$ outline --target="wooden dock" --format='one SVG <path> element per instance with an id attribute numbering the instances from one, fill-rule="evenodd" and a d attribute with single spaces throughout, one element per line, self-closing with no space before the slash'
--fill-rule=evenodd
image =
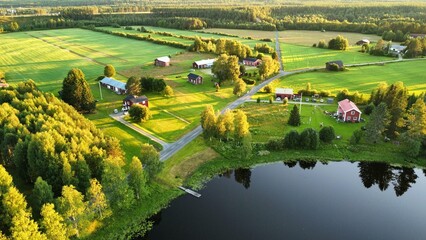
<path id="1" fill-rule="evenodd" d="M 201 197 L 201 194 L 198 193 L 190 189 L 188 189 L 182 186 L 179 186 L 178 188 L 193 196 L 198 198 Z"/>

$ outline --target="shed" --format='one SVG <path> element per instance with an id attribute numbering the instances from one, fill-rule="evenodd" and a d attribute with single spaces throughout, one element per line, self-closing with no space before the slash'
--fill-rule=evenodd
<path id="1" fill-rule="evenodd" d="M 203 82 L 203 77 L 193 73 L 189 73 L 187 76 L 188 78 L 188 82 L 189 82 L 195 85 L 202 84 Z"/>
<path id="2" fill-rule="evenodd" d="M 145 95 L 141 96 L 129 95 L 123 100 L 123 110 L 125 111 L 129 110 L 132 105 L 137 104 L 143 105 L 147 107 L 149 107 L 148 99 Z"/>
<path id="3" fill-rule="evenodd" d="M 126 84 L 120 81 L 113 79 L 114 78 L 104 77 L 100 82 L 101 85 L 119 94 L 125 94 L 126 92 Z"/>
<path id="4" fill-rule="evenodd" d="M 162 57 L 156 58 L 154 62 L 154 65 L 157 66 L 163 66 L 161 67 L 169 66 L 170 64 L 170 57 L 166 56 L 164 56 Z"/>
<path id="5" fill-rule="evenodd" d="M 344 65 L 342 61 L 340 60 L 335 60 L 337 61 L 332 61 L 326 62 L 326 69 L 328 70 L 332 70 L 331 67 L 332 64 L 334 64 L 338 65 L 339 69 L 339 70 L 345 67 L 344 66 Z"/>
<path id="6" fill-rule="evenodd" d="M 195 61 L 193 64 L 193 68 L 199 69 L 204 68 L 210 68 L 214 65 L 212 64 L 217 60 L 215 59 L 204 59 L 206 60 Z"/>
<path id="7" fill-rule="evenodd" d="M 362 112 L 359 110 L 355 103 L 354 103 L 348 99 L 344 99 L 344 100 L 338 102 L 338 106 L 337 113 L 338 118 L 346 122 L 359 122 L 361 117 Z"/>
<path id="8" fill-rule="evenodd" d="M 363 39 L 358 41 L 357 40 L 356 45 L 370 44 L 370 40 L 366 39 Z"/>
<path id="9" fill-rule="evenodd" d="M 253 58 L 244 58 L 243 60 L 243 64 L 249 66 L 258 66 L 260 65 L 262 61 L 261 59 Z"/>
<path id="10" fill-rule="evenodd" d="M 275 93 L 275 97 L 278 98 L 278 97 L 282 99 L 284 99 L 286 97 L 290 100 L 291 98 L 292 100 L 294 96 L 293 89 L 287 88 L 276 88 Z"/>

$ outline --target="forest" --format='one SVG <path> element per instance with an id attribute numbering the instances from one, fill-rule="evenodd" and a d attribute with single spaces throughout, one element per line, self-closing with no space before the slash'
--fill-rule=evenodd
<path id="1" fill-rule="evenodd" d="M 208 7 L 209 2 L 190 5 L 200 7 L 190 7 L 178 4 L 165 6 L 158 4 L 144 5 L 137 1 L 131 1 L 132 4 L 120 5 L 120 1 L 115 1 L 113 5 L 108 5 L 108 1 L 99 1 L 98 5 L 86 6 L 55 6 L 43 8 L 37 8 L 33 7 L 17 9 L 13 21 L 18 22 L 21 30 L 43 29 L 69 27 L 78 27 L 84 25 L 106 26 L 115 23 L 123 26 L 132 25 L 145 25 L 185 29 L 220 28 L 254 29 L 271 31 L 276 29 L 281 30 L 291 29 L 298 30 L 318 30 L 352 32 L 375 34 L 381 35 L 385 32 L 392 30 L 394 32 L 400 31 L 403 35 L 409 33 L 426 33 L 426 5 L 420 2 L 407 4 L 406 2 L 378 3 L 372 3 L 366 4 L 361 1 L 349 4 L 337 3 L 320 3 L 311 2 L 295 4 L 288 3 L 279 5 L 272 1 L 262 6 L 258 6 L 250 1 L 251 6 L 233 5 L 232 1 L 226 5 L 218 4 L 213 7 Z M 5 16 L 2 28 L 6 31 L 10 31 L 10 24 L 12 20 L 8 15 L 7 8 L 0 8 L 0 13 Z M 18 16 L 27 14 L 35 16 L 22 18 Z M 241 4 L 246 1 L 235 1 Z"/>

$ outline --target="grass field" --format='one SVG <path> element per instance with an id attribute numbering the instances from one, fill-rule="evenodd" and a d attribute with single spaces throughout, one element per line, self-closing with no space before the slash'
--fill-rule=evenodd
<path id="1" fill-rule="evenodd" d="M 367 39 L 373 42 L 377 42 L 382 37 L 377 35 L 357 33 L 341 32 L 323 32 L 317 31 L 295 30 L 287 30 L 285 31 L 280 31 L 279 34 L 280 42 L 284 43 L 311 46 L 315 43 L 317 44 L 321 40 L 325 40 L 327 43 L 331 39 L 336 37 L 340 35 L 348 39 L 350 45 L 355 45 L 356 42 L 362 39 Z"/>
<path id="2" fill-rule="evenodd" d="M 232 86 L 224 86 L 219 92 L 215 91 L 212 76 L 201 69 L 193 72 L 204 77 L 204 84 L 195 86 L 187 83 L 187 74 L 191 71 L 192 61 L 216 57 L 212 54 L 189 53 L 176 48 L 79 29 L 41 31 L 0 35 L 2 46 L 0 46 L 0 69 L 6 72 L 6 78 L 11 85 L 30 78 L 36 81 L 41 90 L 57 94 L 61 87 L 63 79 L 71 68 L 76 67 L 81 68 L 85 74 L 94 95 L 98 101 L 98 113 L 86 116 L 94 121 L 96 125 L 110 135 L 118 137 L 122 142 L 123 147 L 130 156 L 137 155 L 139 151 L 138 145 L 149 140 L 132 132 L 109 117 L 114 109 L 121 109 L 123 96 L 117 95 L 106 89 L 101 89 L 105 98 L 101 101 L 98 84 L 94 79 L 103 74 L 104 64 L 112 64 L 118 72 L 115 78 L 124 81 L 130 76 L 151 76 L 165 78 L 168 84 L 174 88 L 175 96 L 166 98 L 157 93 L 144 93 L 149 98 L 153 119 L 148 122 L 142 124 L 142 127 L 167 141 L 174 141 L 194 127 L 199 124 L 199 115 L 206 104 L 212 104 L 218 109 L 222 108 L 234 98 L 232 94 Z M 172 62 L 170 67 L 163 68 L 153 66 L 153 61 L 157 56 L 172 55 Z"/>
<path id="3" fill-rule="evenodd" d="M 417 93 L 417 94 L 426 90 L 426 76 L 423 71 L 426 67 L 426 61 L 411 61 L 409 62 L 403 62 L 387 64 L 383 66 L 370 66 L 349 68 L 348 70 L 341 72 L 337 72 L 319 71 L 293 75 L 288 77 L 281 78 L 279 86 L 293 88 L 296 93 L 299 89 L 304 89 L 307 83 L 311 83 L 312 89 L 320 90 L 328 90 L 335 94 L 340 90 L 347 88 L 350 92 L 358 91 L 365 94 L 370 94 L 373 89 L 376 88 L 379 83 L 384 82 L 391 84 L 397 81 L 402 81 L 409 91 Z"/>
<path id="4" fill-rule="evenodd" d="M 220 39 L 218 38 L 233 39 L 239 41 L 252 47 L 253 48 L 254 47 L 256 43 L 267 43 L 271 46 L 273 46 L 273 44 L 269 42 L 265 42 L 253 39 L 246 39 L 242 38 L 225 36 L 209 33 L 202 33 L 194 31 L 182 30 L 163 28 L 159 27 L 145 26 L 146 29 L 158 32 L 168 32 L 176 35 L 187 36 L 198 36 L 202 38 L 209 38 Z"/>
<path id="5" fill-rule="evenodd" d="M 316 48 L 309 46 L 297 45 L 284 43 L 280 43 L 281 49 L 284 66 L 284 69 L 288 71 L 299 69 L 317 67 L 325 67 L 325 63 L 329 61 L 338 60 L 342 60 L 344 64 L 349 64 L 371 62 L 383 61 L 393 59 L 388 57 L 374 56 L 368 54 L 357 52 L 361 48 L 358 46 L 350 47 L 349 50 L 343 51 L 324 49 Z"/>
<path id="6" fill-rule="evenodd" d="M 254 142 L 267 142 L 269 139 L 282 138 L 285 134 L 291 130 L 296 130 L 300 132 L 306 128 L 311 127 L 319 131 L 321 122 L 325 126 L 333 126 L 337 135 L 342 136 L 342 141 L 347 142 L 350 138 L 354 130 L 359 129 L 364 123 L 344 123 L 338 122 L 333 118 L 325 114 L 324 111 L 335 112 L 337 108 L 337 104 L 316 106 L 308 105 L 302 105 L 301 117 L 302 125 L 298 127 L 294 127 L 287 124 L 290 113 L 294 105 L 290 104 L 286 107 L 281 104 L 257 103 L 245 103 L 243 107 L 241 107 L 247 114 L 251 129 L 252 136 Z"/>

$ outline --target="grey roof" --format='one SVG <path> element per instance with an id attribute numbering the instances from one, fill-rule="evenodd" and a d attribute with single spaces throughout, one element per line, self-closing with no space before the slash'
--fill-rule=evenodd
<path id="1" fill-rule="evenodd" d="M 100 81 L 101 83 L 115 87 L 119 89 L 121 89 L 125 90 L 126 88 L 125 89 L 126 84 L 120 81 L 116 80 L 112 78 L 105 77 L 105 78 Z"/>
<path id="2" fill-rule="evenodd" d="M 343 62 L 341 60 L 338 60 L 334 61 L 330 61 L 325 64 L 334 64 L 332 63 L 337 64 L 341 69 L 344 65 Z"/>
<path id="3" fill-rule="evenodd" d="M 196 79 L 201 76 L 198 75 L 193 73 L 189 73 L 187 76 L 191 79 Z"/>
<path id="4" fill-rule="evenodd" d="M 132 95 L 128 95 L 124 100 L 125 101 L 130 101 L 134 103 L 139 103 L 145 101 L 149 100 L 148 99 L 145 95 L 139 96 Z"/>

